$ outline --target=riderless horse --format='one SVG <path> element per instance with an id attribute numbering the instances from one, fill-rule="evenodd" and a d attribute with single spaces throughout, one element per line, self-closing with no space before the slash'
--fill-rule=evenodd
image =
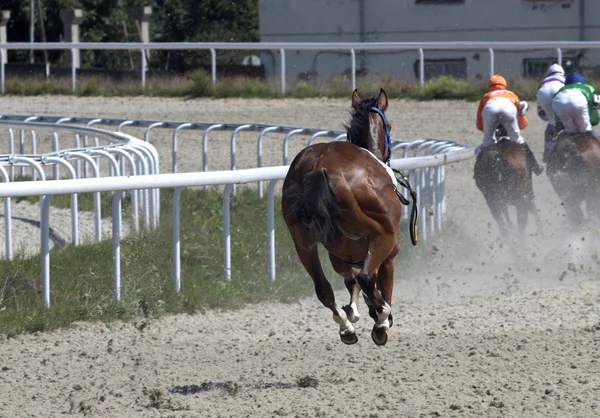
<path id="1" fill-rule="evenodd" d="M 394 258 L 399 252 L 399 225 L 402 214 L 402 205 L 396 179 L 387 163 L 391 157 L 390 125 L 385 115 L 389 103 L 383 88 L 377 97 L 360 100 L 356 89 L 352 95 L 352 117 L 347 130 L 347 142 L 320 143 L 306 147 L 295 158 L 291 164 L 283 186 L 282 199 L 283 216 L 292 236 L 299 259 L 314 282 L 316 294 L 321 303 L 333 312 L 333 319 L 339 326 L 340 339 L 347 344 L 354 344 L 358 340 L 353 323 L 359 320 L 358 297 L 361 289 L 371 317 L 375 322 L 371 335 L 377 345 L 386 345 L 389 329 L 393 323 L 391 307 L 394 281 Z M 323 271 L 317 250 L 319 242 L 325 247 L 334 270 L 344 278 L 350 299 L 347 305 L 340 307 L 336 302 L 332 288 Z M 414 244 L 416 245 L 416 235 L 412 235 Z"/>

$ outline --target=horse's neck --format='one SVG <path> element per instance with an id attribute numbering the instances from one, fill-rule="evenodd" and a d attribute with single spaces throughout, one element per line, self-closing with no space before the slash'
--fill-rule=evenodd
<path id="1" fill-rule="evenodd" d="M 371 136 L 369 136 L 367 143 L 367 150 L 369 151 L 380 160 L 383 161 L 384 156 L 383 158 L 384 149 L 377 139 L 375 139 Z"/>

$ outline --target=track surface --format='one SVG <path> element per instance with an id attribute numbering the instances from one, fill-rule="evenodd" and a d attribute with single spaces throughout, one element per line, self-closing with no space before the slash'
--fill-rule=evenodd
<path id="1" fill-rule="evenodd" d="M 82 415 L 104 417 L 255 417 L 259 416 L 324 417 L 344 416 L 371 417 L 469 416 L 476 417 L 594 417 L 600 415 L 600 285 L 595 246 L 588 235 L 568 232 L 561 209 L 545 176 L 533 180 L 544 225 L 543 235 L 532 226 L 521 264 L 515 263 L 511 244 L 498 238 L 497 229 L 472 178 L 472 160 L 447 167 L 448 218 L 456 235 L 426 246 L 426 252 L 408 272 L 398 265 L 393 308 L 395 323 L 385 348 L 376 347 L 369 338 L 372 322 L 361 304 L 362 319 L 358 324 L 359 342 L 350 348 L 339 341 L 331 314 L 313 297 L 291 305 L 260 304 L 238 311 L 174 316 L 125 324 L 76 324 L 70 329 L 0 341 L 0 417 Z M 259 122 L 341 129 L 348 118 L 349 100 L 197 100 L 189 101 L 140 98 L 122 99 L 54 97 L 28 98 L 2 97 L 0 103 L 4 113 L 130 117 L 186 121 Z M 476 103 L 391 101 L 388 115 L 395 136 L 403 139 L 448 138 L 476 145 L 481 139 L 474 126 Z M 182 171 L 194 170 L 199 163 L 198 134 L 182 144 Z M 216 151 L 210 168 L 226 168 L 228 161 L 228 138 L 215 136 L 208 148 Z M 540 156 L 543 127 L 534 114 L 524 136 Z M 255 141 L 239 147 L 238 167 L 254 166 Z M 155 140 L 165 168 L 169 166 L 170 137 L 166 132 Z M 282 155 L 279 144 L 267 148 L 267 164 L 278 164 Z M 409 245 L 408 233 L 403 235 L 405 250 Z M 303 145 L 299 140 L 291 155 Z"/>

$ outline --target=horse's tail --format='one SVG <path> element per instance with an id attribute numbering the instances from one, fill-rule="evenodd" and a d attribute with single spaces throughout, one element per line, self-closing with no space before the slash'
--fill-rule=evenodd
<path id="1" fill-rule="evenodd" d="M 289 202 L 289 214 L 293 224 L 302 223 L 314 236 L 321 243 L 326 244 L 332 236 L 342 212 L 341 208 L 330 188 L 328 182 L 328 177 L 326 168 L 307 174 L 301 183 L 297 183 L 288 188 L 285 193 L 286 197 Z"/>

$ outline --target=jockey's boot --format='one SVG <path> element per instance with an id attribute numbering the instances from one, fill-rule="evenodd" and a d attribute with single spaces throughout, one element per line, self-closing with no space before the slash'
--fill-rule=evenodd
<path id="1" fill-rule="evenodd" d="M 536 160 L 535 156 L 527 143 L 524 143 L 525 148 L 526 152 L 526 156 L 528 164 L 532 168 L 532 172 L 538 176 L 542 174 L 544 170 L 544 168 L 538 164 L 537 160 Z"/>

